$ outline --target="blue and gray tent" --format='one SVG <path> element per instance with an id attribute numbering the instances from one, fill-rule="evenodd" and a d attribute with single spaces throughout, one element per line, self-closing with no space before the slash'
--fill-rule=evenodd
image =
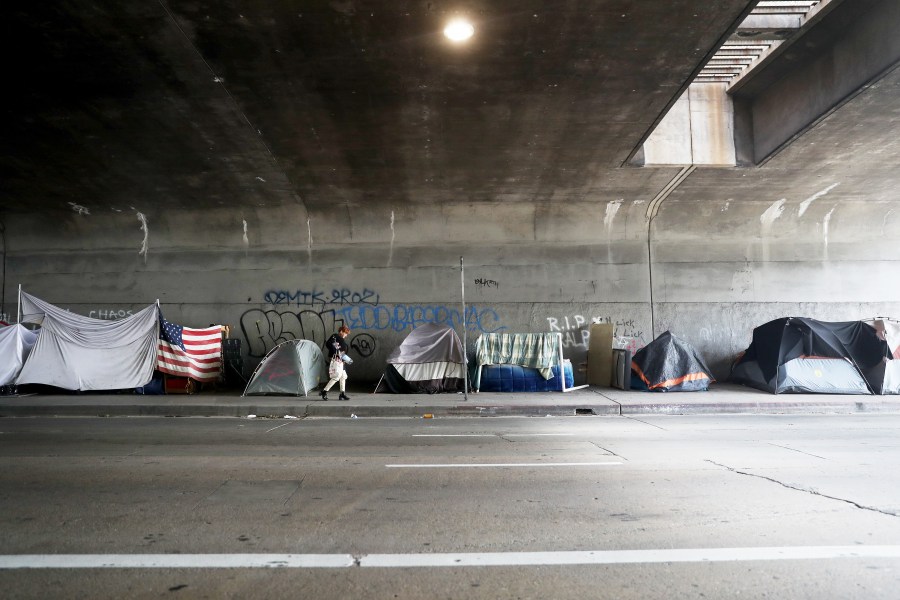
<path id="1" fill-rule="evenodd" d="M 879 337 L 874 327 L 861 321 L 837 322 L 826 322 L 800 317 L 787 317 L 773 320 L 754 329 L 751 344 L 735 362 L 732 370 L 731 381 L 774 393 L 883 394 L 885 382 L 885 366 L 891 355 L 886 342 Z"/>

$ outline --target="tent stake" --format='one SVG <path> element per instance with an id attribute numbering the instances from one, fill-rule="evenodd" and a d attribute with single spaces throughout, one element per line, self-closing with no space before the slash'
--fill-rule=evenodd
<path id="1" fill-rule="evenodd" d="M 468 402 L 468 370 L 467 347 L 467 334 L 466 313 L 464 275 L 464 261 L 461 255 L 460 260 L 461 286 L 462 316 L 463 341 L 464 377 L 464 400 Z"/>

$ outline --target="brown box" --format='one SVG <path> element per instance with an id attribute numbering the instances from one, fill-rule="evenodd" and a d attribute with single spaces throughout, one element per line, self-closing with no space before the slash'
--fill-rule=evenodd
<path id="1" fill-rule="evenodd" d="M 610 387 L 612 382 L 612 348 L 614 329 L 614 325 L 610 323 L 592 323 L 590 327 L 590 337 L 588 354 L 587 379 L 589 385 L 604 387 Z"/>

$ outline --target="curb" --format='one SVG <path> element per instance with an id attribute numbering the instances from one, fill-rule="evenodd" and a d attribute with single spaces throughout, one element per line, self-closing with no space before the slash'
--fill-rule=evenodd
<path id="1" fill-rule="evenodd" d="M 626 416 L 655 415 L 770 414 L 880 414 L 900 412 L 900 404 L 877 402 L 777 402 L 705 403 L 576 404 L 572 405 L 548 404 L 533 405 L 521 404 L 500 405 L 470 402 L 465 404 L 443 405 L 361 405 L 314 402 L 310 403 L 261 405 L 244 403 L 231 405 L 213 404 L 154 405 L 150 404 L 7 404 L 0 406 L 0 418 L 51 417 L 214 417 L 246 418 L 250 414 L 273 419 L 291 416 L 302 418 L 368 418 L 420 418 L 427 413 L 437 417 L 464 417 Z"/>
<path id="2" fill-rule="evenodd" d="M 783 401 L 779 402 L 701 403 L 682 404 L 678 403 L 656 404 L 622 404 L 621 415 L 698 415 L 721 414 L 768 414 L 772 415 L 789 414 L 795 415 L 806 414 L 848 414 L 871 413 L 900 413 L 900 405 L 894 402 L 873 401 L 801 402 Z"/>

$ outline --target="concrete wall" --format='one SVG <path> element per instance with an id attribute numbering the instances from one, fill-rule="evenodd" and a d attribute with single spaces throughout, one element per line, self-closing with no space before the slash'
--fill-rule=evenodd
<path id="1" fill-rule="evenodd" d="M 896 245 L 900 229 L 900 201 L 887 197 L 866 197 L 833 181 L 823 181 L 802 197 L 769 196 L 763 183 L 756 190 L 756 197 L 733 195 L 736 190 L 724 186 L 718 201 L 694 196 L 703 185 L 704 173 L 700 172 L 665 202 L 653 227 L 653 296 L 657 331 L 669 329 L 696 345 L 719 377 L 727 373 L 731 359 L 749 344 L 753 327 L 781 316 L 805 316 L 830 321 L 845 321 L 871 317 L 900 315 L 900 285 Z"/>
<path id="2" fill-rule="evenodd" d="M 377 380 L 389 352 L 420 322 L 437 321 L 459 327 L 461 320 L 459 258 L 465 257 L 466 323 L 469 348 L 481 332 L 563 331 L 566 355 L 579 367 L 586 359 L 589 325 L 593 320 L 614 322 L 622 340 L 637 349 L 668 329 L 698 347 L 719 378 L 725 378 L 734 355 L 748 345 L 753 327 L 787 314 L 833 320 L 900 315 L 900 291 L 895 240 L 900 236 L 900 200 L 861 194 L 834 181 L 816 180 L 803 196 L 780 198 L 779 185 L 756 170 L 700 170 L 691 175 L 663 204 L 649 229 L 646 217 L 648 196 L 544 205 L 502 203 L 416 206 L 391 211 L 341 208 L 326 214 L 308 214 L 300 207 L 263 208 L 241 216 L 227 211 L 147 215 L 147 257 L 140 253 L 146 237 L 137 214 L 65 215 L 54 223 L 8 216 L 4 312 L 15 314 L 15 284 L 51 302 L 89 316 L 117 318 L 159 299 L 167 319 L 187 325 L 227 324 L 244 343 L 248 371 L 278 340 L 301 336 L 321 342 L 342 322 L 350 326 L 355 380 Z M 738 185 L 747 175 L 761 179 L 756 185 Z"/>
<path id="3" fill-rule="evenodd" d="M 137 214 L 65 215 L 56 223 L 8 217 L 10 237 L 6 262 L 5 311 L 15 314 L 15 288 L 20 282 L 27 291 L 80 314 L 115 319 L 159 299 L 166 318 L 190 326 L 225 323 L 243 340 L 249 368 L 280 340 L 299 336 L 321 342 L 343 322 L 352 328 L 351 347 L 358 360 L 352 371 L 357 380 L 376 380 L 384 369 L 386 355 L 418 324 L 435 320 L 458 328 L 462 322 L 460 256 L 465 257 L 466 327 L 470 349 L 481 332 L 563 331 L 566 356 L 579 367 L 586 359 L 589 324 L 594 320 L 615 322 L 620 335 L 636 348 L 650 340 L 645 200 L 618 199 L 553 206 L 498 204 L 423 205 L 390 212 L 342 207 L 325 214 L 308 214 L 300 207 L 261 209 L 243 216 L 226 212 L 146 216 L 147 256 L 141 253 L 146 237 Z"/>

